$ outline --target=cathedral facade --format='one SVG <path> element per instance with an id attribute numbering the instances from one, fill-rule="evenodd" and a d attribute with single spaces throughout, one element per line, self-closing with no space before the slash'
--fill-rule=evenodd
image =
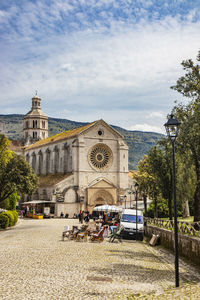
<path id="1" fill-rule="evenodd" d="M 24 156 L 39 177 L 39 186 L 37 190 L 30 200 L 34 203 L 39 203 L 43 204 L 43 208 L 48 207 L 55 216 L 60 216 L 61 213 L 67 214 L 72 217 L 74 213 L 78 213 L 83 210 L 91 212 L 95 206 L 104 204 L 121 205 L 128 186 L 128 147 L 122 136 L 104 121 L 100 120 L 91 123 L 50 137 L 48 137 L 48 117 L 41 111 L 40 104 L 41 99 L 36 95 L 32 100 L 32 109 L 24 118 L 24 136 L 26 143 L 24 150 Z"/>

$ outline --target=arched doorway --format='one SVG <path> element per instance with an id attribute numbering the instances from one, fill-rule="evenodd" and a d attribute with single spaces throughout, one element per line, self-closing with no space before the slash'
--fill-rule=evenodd
<path id="1" fill-rule="evenodd" d="M 107 190 L 100 189 L 96 191 L 95 192 L 91 197 L 88 202 L 88 208 L 87 208 L 89 212 L 92 212 L 93 208 L 97 206 L 106 204 L 111 205 L 115 204 L 114 203 L 114 199 L 111 193 Z"/>
<path id="2" fill-rule="evenodd" d="M 99 197 L 101 198 L 97 198 L 95 202 L 96 202 L 95 207 L 98 206 L 100 206 L 106 203 L 103 202 L 105 202 L 103 198 Z"/>

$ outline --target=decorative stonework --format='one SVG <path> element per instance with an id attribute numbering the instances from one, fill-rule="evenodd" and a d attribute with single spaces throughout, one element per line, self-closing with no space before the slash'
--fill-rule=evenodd
<path id="1" fill-rule="evenodd" d="M 113 156 L 112 151 L 107 145 L 103 144 L 99 143 L 101 144 L 97 144 L 91 148 L 89 152 L 88 157 L 89 162 L 92 167 L 93 168 L 97 170 L 107 169 L 112 163 Z"/>

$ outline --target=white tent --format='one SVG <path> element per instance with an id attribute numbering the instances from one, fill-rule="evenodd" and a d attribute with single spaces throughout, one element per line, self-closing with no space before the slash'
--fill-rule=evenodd
<path id="1" fill-rule="evenodd" d="M 123 208 L 112 205 L 113 206 L 109 205 L 100 205 L 102 206 L 98 206 L 93 209 L 93 211 L 97 211 L 101 212 L 99 211 L 110 212 L 122 212 L 123 210 Z"/>
<path id="2" fill-rule="evenodd" d="M 24 202 L 23 201 L 22 205 L 33 205 L 37 204 L 50 203 L 54 203 L 54 202 L 42 200 L 32 200 L 34 201 Z"/>

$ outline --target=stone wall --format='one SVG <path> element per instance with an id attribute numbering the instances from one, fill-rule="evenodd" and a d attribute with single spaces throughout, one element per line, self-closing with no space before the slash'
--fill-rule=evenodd
<path id="1" fill-rule="evenodd" d="M 179 254 L 179 255 L 184 257 L 193 262 L 196 264 L 200 265 L 200 240 L 199 238 L 181 234 L 178 234 Z M 174 233 L 175 232 L 164 229 L 153 226 L 146 226 L 145 229 L 145 235 L 149 237 L 151 237 L 153 233 L 154 234 L 159 235 L 161 244 L 162 245 L 167 248 L 174 250 Z"/>

